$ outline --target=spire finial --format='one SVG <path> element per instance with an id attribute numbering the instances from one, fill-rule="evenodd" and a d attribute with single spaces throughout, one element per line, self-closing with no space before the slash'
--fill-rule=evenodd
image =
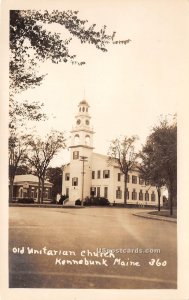
<path id="1" fill-rule="evenodd" d="M 84 98 L 82 99 L 85 99 L 85 87 L 84 90 Z"/>

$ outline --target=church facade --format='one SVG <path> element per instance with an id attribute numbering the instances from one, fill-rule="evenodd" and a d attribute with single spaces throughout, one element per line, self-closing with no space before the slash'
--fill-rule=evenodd
<path id="1" fill-rule="evenodd" d="M 77 199 L 82 199 L 93 196 L 107 198 L 112 203 L 124 203 L 124 177 L 117 164 L 110 165 L 108 162 L 108 156 L 93 152 L 93 140 L 94 132 L 91 123 L 91 118 L 89 114 L 89 105 L 85 99 L 78 104 L 78 112 L 75 117 L 75 123 L 72 129 L 71 134 L 70 157 L 70 163 L 64 166 L 63 170 L 62 193 L 63 195 L 67 195 L 69 199 L 68 204 L 74 204 Z M 158 196 L 156 187 L 146 185 L 144 181 L 141 179 L 136 169 L 129 173 L 127 184 L 127 204 L 142 206 L 158 206 Z M 163 204 L 161 196 L 161 206 Z"/>

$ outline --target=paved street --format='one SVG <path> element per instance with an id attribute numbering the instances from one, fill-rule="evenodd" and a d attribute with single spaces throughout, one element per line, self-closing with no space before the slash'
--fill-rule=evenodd
<path id="1" fill-rule="evenodd" d="M 136 289 L 147 288 L 151 289 L 176 288 L 177 274 L 176 223 L 166 222 L 141 218 L 132 214 L 140 209 L 107 208 L 92 208 L 76 209 L 21 207 L 10 207 L 9 245 L 10 257 L 9 263 L 10 277 L 10 287 L 41 288 L 101 288 Z M 123 253 L 106 254 L 97 252 L 97 248 L 120 249 L 119 252 L 129 249 L 135 253 Z M 136 253 L 140 249 L 160 249 L 161 253 Z"/>

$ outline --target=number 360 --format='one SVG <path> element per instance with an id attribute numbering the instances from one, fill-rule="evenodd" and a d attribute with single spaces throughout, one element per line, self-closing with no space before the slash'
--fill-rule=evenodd
<path id="1" fill-rule="evenodd" d="M 152 259 L 149 261 L 149 265 L 154 266 L 159 266 L 157 267 L 161 266 L 165 267 L 167 265 L 167 261 L 166 260 L 161 262 L 160 259 Z"/>

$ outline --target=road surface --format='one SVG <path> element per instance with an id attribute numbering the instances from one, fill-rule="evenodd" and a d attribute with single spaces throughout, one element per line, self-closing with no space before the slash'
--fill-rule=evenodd
<path id="1" fill-rule="evenodd" d="M 177 250 L 176 223 L 140 218 L 132 214 L 141 210 L 137 209 L 111 208 L 90 208 L 78 209 L 22 207 L 10 207 L 9 240 L 9 287 L 14 288 L 70 288 L 141 289 L 145 288 L 152 289 L 175 289 L 177 285 Z M 160 248 L 161 253 L 136 253 L 142 251 L 155 251 Z M 105 249 L 110 249 L 115 252 L 104 253 Z M 101 248 L 103 252 L 99 253 Z"/>

